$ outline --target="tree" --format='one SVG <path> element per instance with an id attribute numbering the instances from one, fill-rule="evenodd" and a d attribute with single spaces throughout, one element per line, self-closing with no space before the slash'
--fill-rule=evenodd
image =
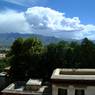
<path id="1" fill-rule="evenodd" d="M 80 63 L 81 65 L 80 60 L 80 43 L 75 42 L 71 42 L 69 45 L 70 49 L 71 47 L 72 52 L 71 56 L 72 55 L 71 63 L 70 61 L 71 64 L 71 67 L 74 68 L 80 68 Z"/>
<path id="2" fill-rule="evenodd" d="M 33 38 L 29 38 L 25 40 L 23 44 L 23 56 L 25 60 L 24 63 L 25 61 L 26 66 L 26 70 L 28 77 L 32 77 L 30 76 L 34 77 L 38 77 L 41 75 L 39 74 L 41 63 L 40 63 L 42 52 L 43 54 L 44 48 L 41 42 L 42 41 L 37 40 L 39 39 Z"/>
<path id="3" fill-rule="evenodd" d="M 9 54 L 11 60 L 10 61 L 11 65 L 11 69 L 10 76 L 12 76 L 12 80 L 13 79 L 17 80 L 24 79 L 32 77 L 30 78 L 42 78 L 49 79 L 54 69 L 59 68 L 95 68 L 95 44 L 93 42 L 86 38 L 79 44 L 75 42 L 68 43 L 64 41 L 61 41 L 55 44 L 56 43 L 52 43 L 46 46 L 42 46 L 44 45 L 38 39 L 34 38 L 30 38 L 26 39 L 19 38 L 15 40 L 11 48 L 11 52 Z"/>
<path id="4" fill-rule="evenodd" d="M 84 39 L 83 40 L 81 44 L 81 51 L 80 49 L 81 56 L 81 60 L 80 58 L 81 63 L 81 67 L 86 68 L 91 68 L 95 67 L 95 59 L 94 61 L 95 55 L 95 47 L 93 42 L 86 38 Z"/>
<path id="5" fill-rule="evenodd" d="M 11 47 L 11 51 L 12 55 L 17 56 L 21 54 L 22 50 L 23 42 L 24 42 L 23 38 L 17 38 L 13 43 L 13 45 Z"/>
<path id="6" fill-rule="evenodd" d="M 74 57 L 73 54 L 73 49 L 72 48 L 68 48 L 66 49 L 65 58 L 66 62 L 64 66 L 64 67 L 69 68 L 74 68 L 73 57 Z"/>
<path id="7" fill-rule="evenodd" d="M 52 43 L 47 46 L 46 59 L 47 62 L 45 62 L 47 65 L 47 71 L 49 76 L 51 76 L 51 75 L 53 71 L 56 67 L 57 58 L 56 55 L 56 44 Z"/>
<path id="8" fill-rule="evenodd" d="M 58 42 L 60 43 L 55 44 L 53 43 L 48 45 L 47 48 L 47 62 L 48 66 L 46 67 L 48 67 L 49 77 L 51 75 L 54 69 L 59 68 L 63 68 L 65 64 L 65 56 L 66 50 L 65 52 L 66 48 L 65 49 L 66 45 L 66 42 L 62 41 Z"/>
<path id="9" fill-rule="evenodd" d="M 21 80 L 28 77 L 38 77 L 41 75 L 38 75 L 40 70 L 38 70 L 40 66 L 41 55 L 43 51 L 44 48 L 41 42 L 42 41 L 37 40 L 39 39 L 33 38 L 29 38 L 24 40 L 21 38 L 19 38 L 15 40 L 11 48 L 11 57 L 12 55 L 11 59 L 10 63 L 11 61 L 11 70 L 10 75 L 12 78 L 13 79 L 17 80 Z"/>

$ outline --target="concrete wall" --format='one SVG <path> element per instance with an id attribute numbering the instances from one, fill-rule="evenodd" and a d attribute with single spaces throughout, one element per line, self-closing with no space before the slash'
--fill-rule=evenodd
<path id="1" fill-rule="evenodd" d="M 81 86 L 75 86 L 71 85 L 67 86 L 62 86 L 58 85 L 60 86 L 56 85 L 52 85 L 52 95 L 58 95 L 58 90 L 59 88 L 66 89 L 67 89 L 67 93 L 69 93 L 66 95 L 75 95 L 75 89 L 84 89 L 85 93 L 85 95 L 95 95 L 95 86 L 89 86 L 81 87 L 83 86 L 79 87 Z"/>

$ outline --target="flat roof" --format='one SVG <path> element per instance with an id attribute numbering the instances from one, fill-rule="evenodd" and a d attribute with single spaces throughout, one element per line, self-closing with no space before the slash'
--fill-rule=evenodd
<path id="1" fill-rule="evenodd" d="M 9 67 L 5 67 L 4 70 L 10 70 L 11 66 L 7 66 Z"/>
<path id="2" fill-rule="evenodd" d="M 0 92 L 8 94 L 12 93 L 11 94 L 27 95 L 33 95 L 31 94 L 36 95 L 42 95 L 42 94 L 47 87 L 48 86 L 41 86 L 37 91 L 33 91 L 31 90 L 27 91 L 23 88 L 26 86 L 21 86 L 15 89 L 15 83 L 13 83 L 11 84 Z M 47 94 L 47 93 L 46 92 L 46 94 Z"/>
<path id="3" fill-rule="evenodd" d="M 37 79 L 29 79 L 26 84 L 27 85 L 41 85 L 42 83 L 42 81 Z"/>
<path id="4" fill-rule="evenodd" d="M 0 77 L 5 77 L 7 73 L 5 72 L 1 72 L 0 75 Z"/>
<path id="5" fill-rule="evenodd" d="M 54 71 L 51 77 L 52 81 L 53 79 L 60 80 L 95 80 L 95 69 L 58 69 L 54 70 Z"/>

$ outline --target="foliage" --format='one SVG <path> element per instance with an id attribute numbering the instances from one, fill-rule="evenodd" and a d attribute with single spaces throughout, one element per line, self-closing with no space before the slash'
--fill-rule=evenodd
<path id="1" fill-rule="evenodd" d="M 26 77 L 28 78 L 29 77 L 39 77 L 38 74 L 38 72 L 37 72 L 39 69 L 41 65 L 39 62 L 40 62 L 42 53 L 43 53 L 43 46 L 42 44 L 38 39 L 34 38 L 35 39 L 31 38 L 25 39 L 19 38 L 15 40 L 11 48 L 11 50 L 9 54 L 9 56 L 11 56 L 10 62 L 11 64 L 10 77 L 11 75 L 12 79 L 21 79 L 21 80 Z"/>
<path id="2" fill-rule="evenodd" d="M 8 66 L 9 66 L 9 64 L 6 59 L 0 59 L 0 72 L 4 71 L 4 68 Z"/>
<path id="3" fill-rule="evenodd" d="M 86 38 L 79 44 L 76 42 L 66 43 L 68 42 L 62 41 L 61 41 L 57 43 L 56 44 L 52 43 L 46 46 L 42 46 L 44 45 L 38 39 L 34 38 L 30 38 L 26 39 L 19 38 L 15 40 L 11 48 L 11 50 L 8 55 L 8 57 L 10 57 L 11 68 L 10 75 L 12 78 L 13 79 L 17 80 L 22 79 L 22 80 L 25 79 L 32 77 L 30 78 L 38 78 L 49 79 L 51 75 L 53 70 L 56 68 L 95 68 L 95 44 L 93 42 Z"/>

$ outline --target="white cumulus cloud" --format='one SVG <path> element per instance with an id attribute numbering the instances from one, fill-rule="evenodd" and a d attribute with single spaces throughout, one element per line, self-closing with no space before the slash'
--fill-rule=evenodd
<path id="1" fill-rule="evenodd" d="M 9 11 L 1 12 L 0 15 L 0 33 L 4 33 L 9 32 L 10 33 L 11 32 L 15 32 L 26 33 L 27 31 L 30 32 L 30 27 L 28 26 L 30 26 L 27 22 L 25 18 L 23 13 L 19 13 L 15 11 L 7 10 Z"/>
<path id="2" fill-rule="evenodd" d="M 86 37 L 91 38 L 89 39 L 93 39 L 95 35 L 95 25 L 91 24 L 87 24 L 87 25 L 82 24 L 79 18 L 80 17 L 67 18 L 65 14 L 65 13 L 60 12 L 52 9 L 51 8 L 41 7 L 30 7 L 32 8 L 28 8 L 26 11 L 22 12 L 19 12 L 8 10 L 4 12 L 1 12 L 0 15 L 0 32 L 11 32 L 28 33 L 33 33 L 46 35 L 66 38 L 73 38 L 80 39 Z"/>
<path id="3" fill-rule="evenodd" d="M 43 27 L 43 28 L 47 28 L 57 31 L 63 31 L 61 30 L 66 31 L 78 31 L 83 30 L 84 27 L 80 24 L 80 21 L 78 17 L 68 18 L 65 17 L 64 13 L 59 12 L 51 9 L 50 8 L 38 7 L 34 7 L 32 8 L 28 8 L 26 12 L 25 13 L 29 23 L 33 26 L 35 27 L 33 28 L 39 28 L 39 29 Z"/>

